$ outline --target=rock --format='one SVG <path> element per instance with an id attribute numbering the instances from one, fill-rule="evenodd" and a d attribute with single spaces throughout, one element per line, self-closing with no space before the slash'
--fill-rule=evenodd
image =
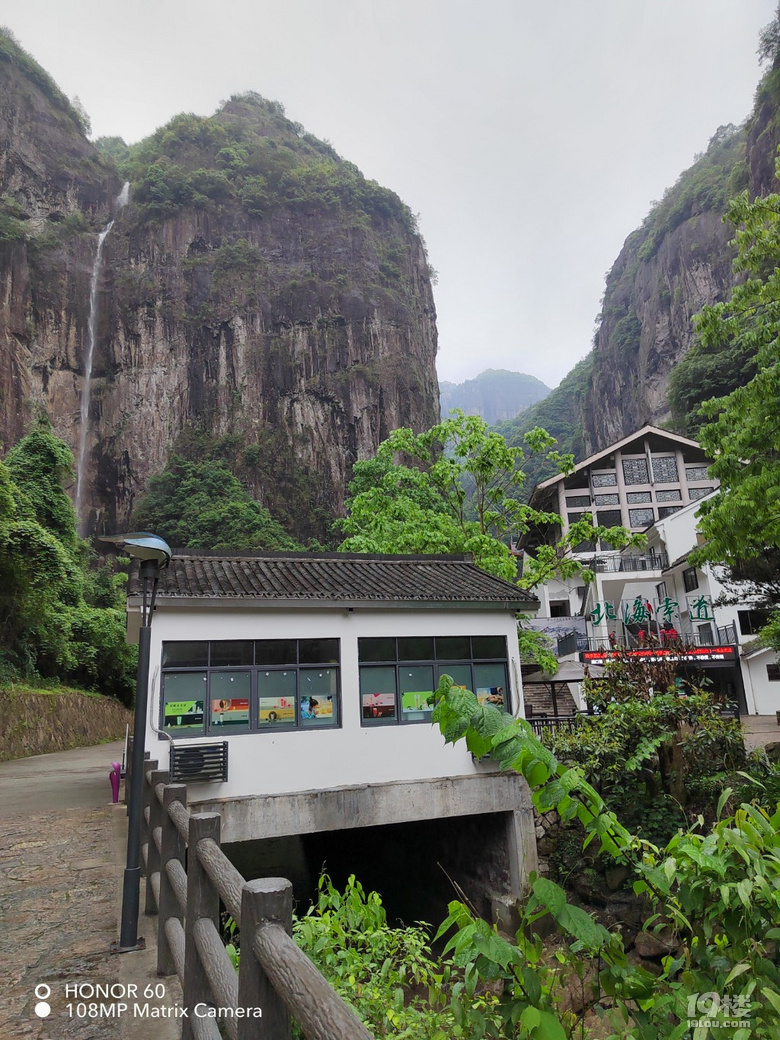
<path id="1" fill-rule="evenodd" d="M 635 950 L 639 956 L 646 959 L 659 960 L 672 953 L 677 945 L 671 932 L 665 930 L 657 935 L 642 929 L 637 935 L 635 941 Z"/>
<path id="2" fill-rule="evenodd" d="M 606 888 L 602 879 L 589 873 L 581 875 L 574 880 L 573 887 L 578 896 L 587 903 L 599 906 L 606 906 L 608 893 Z"/>
<path id="3" fill-rule="evenodd" d="M 162 471 L 173 449 L 196 429 L 203 445 L 232 438 L 238 474 L 253 495 L 300 540 L 325 537 L 330 519 L 341 511 L 354 462 L 371 456 L 393 428 L 426 429 L 439 419 L 436 314 L 425 247 L 408 210 L 392 192 L 366 181 L 324 144 L 298 132 L 273 104 L 257 96 L 233 98 L 201 125 L 198 149 L 187 169 L 202 167 L 210 184 L 199 204 L 177 203 L 160 212 L 145 204 L 140 182 L 132 186 L 128 205 L 115 211 L 121 181 L 113 164 L 85 137 L 75 117 L 26 70 L 27 62 L 0 61 L 0 194 L 12 200 L 11 244 L 0 253 L 0 444 L 15 444 L 40 408 L 49 413 L 55 432 L 77 450 L 89 320 L 90 283 L 100 229 L 117 217 L 105 242 L 97 286 L 98 309 L 83 487 L 89 529 L 123 530 L 150 476 Z M 322 168 L 324 154 L 335 178 L 355 179 L 355 191 L 334 207 L 313 186 L 306 200 L 251 186 L 265 183 L 263 165 L 293 162 L 298 173 Z M 218 142 L 238 132 L 254 163 L 231 186 L 219 171 Z"/>
<path id="4" fill-rule="evenodd" d="M 624 883 L 631 874 L 630 867 L 617 865 L 606 869 L 605 876 L 605 882 L 610 892 L 614 892 L 621 888 Z"/>

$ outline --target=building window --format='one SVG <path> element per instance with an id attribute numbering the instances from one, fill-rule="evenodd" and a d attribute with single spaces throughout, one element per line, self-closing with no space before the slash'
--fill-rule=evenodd
<path id="1" fill-rule="evenodd" d="M 674 490 L 664 490 L 656 492 L 656 502 L 677 502 L 682 500 L 681 492 L 678 488 Z"/>
<path id="2" fill-rule="evenodd" d="M 595 495 L 594 502 L 596 506 L 615 505 L 619 505 L 619 495 L 614 493 L 610 493 L 608 494 L 603 494 Z"/>
<path id="3" fill-rule="evenodd" d="M 628 492 L 626 496 L 627 501 L 629 504 L 650 503 L 652 500 L 651 492 L 647 491 L 641 492 Z"/>
<path id="4" fill-rule="evenodd" d="M 452 637 L 362 638 L 358 639 L 361 711 L 363 725 L 429 722 L 433 706 L 432 697 L 442 674 L 449 674 L 456 684 L 474 692 L 481 703 L 491 703 L 510 711 L 507 688 L 507 656 L 506 639 L 502 636 L 456 636 Z"/>
<path id="5" fill-rule="evenodd" d="M 770 611 L 759 609 L 750 609 L 748 610 L 738 610 L 738 617 L 740 633 L 748 636 L 758 635 L 769 619 Z"/>
<path id="6" fill-rule="evenodd" d="M 652 461 L 653 477 L 654 483 L 675 483 L 679 481 L 677 462 L 675 456 L 657 457 L 653 456 Z"/>
<path id="7" fill-rule="evenodd" d="M 689 496 L 692 501 L 698 500 L 712 493 L 716 489 L 711 486 L 710 487 L 696 488 L 689 488 Z"/>
<path id="8" fill-rule="evenodd" d="M 681 505 L 677 505 L 675 506 L 661 506 L 658 511 L 659 519 L 662 519 L 671 515 L 675 513 L 681 509 Z"/>
<path id="9" fill-rule="evenodd" d="M 667 596 L 667 587 L 666 582 L 660 582 L 655 586 L 656 592 L 656 596 L 657 602 L 663 601 Z"/>
<path id="10" fill-rule="evenodd" d="M 562 601 L 550 601 L 550 617 L 571 617 L 571 608 L 568 600 L 564 600 Z"/>
<path id="11" fill-rule="evenodd" d="M 599 526 L 609 527 L 622 525 L 623 520 L 621 511 L 618 509 L 616 510 L 599 510 L 597 514 L 597 521 Z"/>
<path id="12" fill-rule="evenodd" d="M 691 592 L 699 588 L 698 575 L 696 569 L 692 567 L 684 570 L 682 575 L 685 592 Z"/>
<path id="13" fill-rule="evenodd" d="M 769 681 L 780 682 L 780 663 L 774 663 L 770 664 L 767 664 L 767 677 Z"/>
<path id="14" fill-rule="evenodd" d="M 686 466 L 685 471 L 686 481 L 693 481 L 708 480 L 708 471 L 706 466 Z"/>
<path id="15" fill-rule="evenodd" d="M 629 514 L 630 526 L 633 528 L 644 528 L 652 524 L 655 518 L 653 508 L 647 509 L 630 509 Z"/>
<path id="16" fill-rule="evenodd" d="M 566 496 L 566 504 L 568 508 L 574 508 L 587 507 L 591 504 L 590 495 L 578 495 L 574 496 Z"/>
<path id="17" fill-rule="evenodd" d="M 591 476 L 591 483 L 594 488 L 617 486 L 617 478 L 615 472 L 594 472 Z"/>
<path id="18" fill-rule="evenodd" d="M 339 672 L 340 650 L 338 639 L 195 641 L 164 642 L 163 647 L 162 672 L 162 725 L 173 737 L 213 736 L 291 728 L 309 728 L 339 725 Z"/>
<path id="19" fill-rule="evenodd" d="M 630 485 L 645 484 L 649 483 L 649 478 L 647 462 L 646 458 L 639 458 L 637 459 L 623 459 L 622 462 L 624 481 L 626 485 Z"/>

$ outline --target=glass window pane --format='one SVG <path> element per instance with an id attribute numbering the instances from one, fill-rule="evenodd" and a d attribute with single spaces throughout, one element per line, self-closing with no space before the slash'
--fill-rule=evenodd
<path id="1" fill-rule="evenodd" d="M 398 638 L 398 661 L 434 660 L 434 641 L 432 637 Z"/>
<path id="2" fill-rule="evenodd" d="M 612 505 L 619 505 L 619 495 L 614 493 L 610 493 L 608 494 L 603 494 L 595 495 L 594 501 L 597 506 Z"/>
<path id="3" fill-rule="evenodd" d="M 624 477 L 624 481 L 627 485 L 644 484 L 649 483 L 649 477 L 646 457 L 637 459 L 626 459 L 622 460 L 622 464 Z"/>
<path id="4" fill-rule="evenodd" d="M 200 735 L 204 734 L 204 710 L 207 698 L 207 673 L 201 672 L 163 673 L 164 728 L 177 734 Z"/>
<path id="5" fill-rule="evenodd" d="M 472 643 L 473 655 L 475 659 L 484 658 L 497 658 L 506 659 L 507 653 L 505 636 L 481 636 L 479 637 L 472 637 Z"/>
<path id="6" fill-rule="evenodd" d="M 711 487 L 693 488 L 689 488 L 689 496 L 692 501 L 698 500 L 708 495 L 714 491 L 714 487 L 710 486 Z"/>
<path id="7" fill-rule="evenodd" d="M 312 664 L 339 663 L 339 639 L 304 639 L 299 641 L 299 663 L 304 664 Z"/>
<path id="8" fill-rule="evenodd" d="M 590 495 L 577 495 L 575 496 L 566 496 L 565 500 L 567 507 L 574 508 L 588 507 L 590 504 Z"/>
<path id="9" fill-rule="evenodd" d="M 652 499 L 651 492 L 647 491 L 642 492 L 628 492 L 626 496 L 627 501 L 629 504 L 644 503 L 649 503 Z"/>
<path id="10" fill-rule="evenodd" d="M 223 731 L 243 731 L 249 729 L 250 696 L 251 686 L 251 673 L 247 671 L 218 672 L 213 670 L 210 674 L 210 693 L 211 707 L 210 726 L 212 734 L 215 730 Z"/>
<path id="11" fill-rule="evenodd" d="M 234 665 L 253 665 L 254 644 L 252 640 L 242 640 L 240 641 L 215 641 L 211 643 L 211 667 L 222 667 Z"/>
<path id="12" fill-rule="evenodd" d="M 608 487 L 617 485 L 617 478 L 615 472 L 604 472 L 600 473 L 593 473 L 591 479 L 593 487 Z"/>
<path id="13" fill-rule="evenodd" d="M 433 668 L 429 666 L 415 665 L 411 666 L 400 666 L 398 671 L 402 708 L 402 721 L 418 721 L 429 720 L 432 709 L 429 699 L 433 692 Z"/>
<path id="14" fill-rule="evenodd" d="M 163 667 L 208 667 L 208 641 L 184 641 L 182 642 L 163 642 Z"/>
<path id="15" fill-rule="evenodd" d="M 506 671 L 503 664 L 474 664 L 474 672 L 475 692 L 480 703 L 489 703 L 501 708 L 507 708 L 506 685 Z"/>
<path id="16" fill-rule="evenodd" d="M 449 675 L 453 680 L 454 685 L 470 690 L 472 690 L 472 682 L 471 667 L 467 665 L 447 665 L 443 664 L 437 666 L 437 687 L 439 678 L 444 674 Z"/>
<path id="17" fill-rule="evenodd" d="M 597 521 L 598 525 L 606 527 L 620 526 L 622 523 L 622 514 L 620 510 L 609 510 L 603 509 L 598 511 L 597 516 Z"/>
<path id="18" fill-rule="evenodd" d="M 435 642 L 436 648 L 436 657 L 440 660 L 471 660 L 471 655 L 470 640 L 468 636 L 459 636 L 455 637 L 437 637 Z"/>
<path id="19" fill-rule="evenodd" d="M 301 724 L 305 727 L 338 725 L 338 668 L 321 668 L 319 669 L 302 669 L 299 674 L 299 685 L 301 716 Z"/>
<path id="20" fill-rule="evenodd" d="M 367 721 L 375 721 L 383 719 L 396 719 L 396 675 L 394 667 L 360 667 L 360 689 L 362 713 L 363 719 Z"/>
<path id="21" fill-rule="evenodd" d="M 261 665 L 293 665 L 297 663 L 297 644 L 295 640 L 257 640 L 255 644 L 256 664 Z"/>
<path id="22" fill-rule="evenodd" d="M 681 501 L 681 491 L 678 489 L 671 489 L 669 490 L 660 490 L 656 492 L 656 500 L 659 502 L 664 502 Z"/>
<path id="23" fill-rule="evenodd" d="M 258 671 L 258 722 L 260 727 L 285 725 L 292 726 L 297 725 L 296 710 L 296 672 L 291 670 Z"/>
<path id="24" fill-rule="evenodd" d="M 708 468 L 705 466 L 693 466 L 691 467 L 686 467 L 685 470 L 686 479 L 691 481 L 708 480 Z"/>
<path id="25" fill-rule="evenodd" d="M 360 638 L 358 641 L 360 662 L 385 661 L 395 662 L 396 658 L 395 638 Z"/>

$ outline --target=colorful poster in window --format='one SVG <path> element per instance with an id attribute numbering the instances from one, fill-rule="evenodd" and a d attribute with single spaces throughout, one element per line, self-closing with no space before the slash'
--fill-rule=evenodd
<path id="1" fill-rule="evenodd" d="M 364 719 L 394 718 L 396 709 L 395 702 L 395 695 L 392 693 L 362 693 L 362 714 Z"/>
<path id="2" fill-rule="evenodd" d="M 503 686 L 496 686 L 492 687 L 478 687 L 476 693 L 477 699 L 480 704 L 488 703 L 500 708 L 505 708 L 505 699 Z"/>
<path id="3" fill-rule="evenodd" d="M 202 726 L 204 715 L 204 701 L 171 701 L 166 703 L 164 707 L 165 723 L 166 728 Z"/>
<path id="4" fill-rule="evenodd" d="M 260 724 L 296 724 L 296 709 L 295 698 L 279 697 L 267 697 L 259 698 L 258 707 L 258 719 Z"/>
<path id="5" fill-rule="evenodd" d="M 224 726 L 235 725 L 248 726 L 250 706 L 248 699 L 223 699 L 211 701 L 211 726 Z"/>
<path id="6" fill-rule="evenodd" d="M 303 696 L 301 699 L 301 718 L 304 722 L 317 719 L 331 721 L 333 717 L 333 700 L 332 696 L 323 697 Z"/>

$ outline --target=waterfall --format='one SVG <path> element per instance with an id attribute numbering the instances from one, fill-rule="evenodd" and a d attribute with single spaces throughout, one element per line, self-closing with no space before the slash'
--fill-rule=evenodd
<path id="1" fill-rule="evenodd" d="M 76 485 L 75 508 L 77 523 L 81 531 L 85 523 L 81 515 L 88 428 L 88 422 L 91 391 L 91 378 L 98 323 L 99 295 L 99 281 L 102 265 L 102 256 L 104 243 L 114 224 L 113 218 L 99 234 L 96 254 L 91 276 L 90 289 L 87 350 L 84 369 L 84 378 L 81 395 L 79 441 L 76 468 Z M 128 203 L 130 183 L 126 182 L 115 201 L 115 206 L 117 211 Z"/>

